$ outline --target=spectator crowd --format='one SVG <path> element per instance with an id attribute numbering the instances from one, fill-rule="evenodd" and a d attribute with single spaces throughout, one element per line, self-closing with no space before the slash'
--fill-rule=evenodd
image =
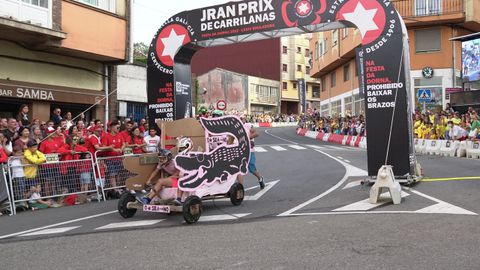
<path id="1" fill-rule="evenodd" d="M 30 208 L 37 209 L 65 205 L 65 198 L 70 205 L 69 196 L 61 196 L 55 200 L 42 200 L 43 197 L 53 197 L 60 194 L 69 194 L 91 190 L 93 177 L 91 159 L 97 151 L 101 151 L 102 156 L 113 157 L 120 156 L 124 154 L 137 154 L 158 151 L 160 139 L 155 128 L 149 129 L 147 121 L 143 118 L 139 123 L 126 119 L 122 122 L 116 120 L 108 123 L 106 130 L 101 120 L 94 120 L 87 123 L 81 114 L 76 121 L 68 111 L 62 116 L 61 108 L 55 108 L 49 120 L 44 122 L 38 119 L 29 120 L 29 109 L 28 105 L 22 105 L 16 118 L 0 118 L 0 163 L 4 167 L 7 163 L 11 169 L 10 177 L 13 184 L 16 199 L 28 199 Z M 80 161 L 74 166 L 66 166 L 51 164 L 40 165 L 50 161 Z M 65 175 L 62 179 L 52 179 L 54 170 Z M 76 178 L 79 182 L 74 184 L 62 183 Z M 90 162 L 79 162 L 83 159 L 89 159 Z M 111 182 L 112 187 L 116 186 L 115 182 Z M 121 193 L 120 189 L 115 191 Z"/>
<path id="2" fill-rule="evenodd" d="M 462 114 L 452 108 L 448 105 L 446 110 L 439 112 L 433 112 L 429 110 L 423 113 L 418 109 L 413 116 L 413 130 L 415 138 L 424 139 L 467 140 L 480 140 L 480 122 L 478 113 L 473 107 L 469 107 L 466 113 Z M 302 115 L 299 120 L 299 126 L 307 130 L 346 135 L 360 136 L 366 136 L 366 124 L 363 115 L 357 116 L 338 117 L 322 116 L 314 110 L 313 112 Z"/>

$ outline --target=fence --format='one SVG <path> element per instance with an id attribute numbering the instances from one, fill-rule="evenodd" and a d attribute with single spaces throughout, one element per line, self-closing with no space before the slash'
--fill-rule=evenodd
<path id="1" fill-rule="evenodd" d="M 111 190 L 118 191 L 121 189 L 125 188 L 125 183 L 127 179 L 136 175 L 126 170 L 123 165 L 123 160 L 128 156 L 140 156 L 136 155 L 108 156 L 101 156 L 107 153 L 103 151 L 97 151 L 95 154 L 97 183 L 101 188 L 102 193 L 104 198 L 106 198 L 106 193 L 104 192 Z"/>
<path id="2" fill-rule="evenodd" d="M 7 176 L 8 167 L 4 164 L 0 164 L 0 211 L 6 210 L 10 211 L 9 212 L 11 216 L 13 214 L 13 210 L 10 189 L 9 191 Z"/>
<path id="3" fill-rule="evenodd" d="M 78 160 L 59 161 L 58 154 L 47 156 L 47 163 L 38 164 L 32 164 L 28 163 L 21 157 L 11 157 L 8 162 L 10 184 L 11 202 L 13 214 L 16 214 L 16 207 L 20 205 L 29 203 L 32 207 L 36 208 L 57 207 L 63 204 L 74 204 L 79 194 L 96 193 L 98 200 L 100 201 L 99 191 L 96 185 L 94 168 L 95 168 L 92 157 L 88 157 Z"/>

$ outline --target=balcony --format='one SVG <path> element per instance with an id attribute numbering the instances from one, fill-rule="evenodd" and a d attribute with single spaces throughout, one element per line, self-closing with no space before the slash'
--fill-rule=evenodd
<path id="1" fill-rule="evenodd" d="M 461 22 L 465 20 L 464 0 L 392 0 L 396 9 L 404 19 L 407 25 L 417 25 L 450 22 Z"/>
<path id="2" fill-rule="evenodd" d="M 8 40 L 20 43 L 25 46 L 37 49 L 42 49 L 48 47 L 59 47 L 62 40 L 66 38 L 66 33 L 52 29 L 52 0 L 40 0 L 36 1 L 28 0 L 0 0 L 0 39 Z"/>
<path id="3" fill-rule="evenodd" d="M 0 0 L 0 16 L 3 17 L 12 19 L 17 21 L 24 22 L 34 25 L 46 28 L 52 28 L 52 9 L 51 0 L 44 0 L 36 1 L 35 4 L 31 4 L 31 1 L 11 0 Z"/>

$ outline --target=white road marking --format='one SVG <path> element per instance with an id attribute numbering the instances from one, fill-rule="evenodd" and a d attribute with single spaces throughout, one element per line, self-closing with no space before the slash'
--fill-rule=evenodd
<path id="1" fill-rule="evenodd" d="M 203 216 L 200 217 L 198 222 L 207 222 L 216 221 L 235 220 L 249 215 L 252 213 L 244 213 L 242 214 L 221 215 L 217 215 Z"/>
<path id="2" fill-rule="evenodd" d="M 52 234 L 58 234 L 67 232 L 75 229 L 81 227 L 79 226 L 73 226 L 71 227 L 55 228 L 51 229 L 47 229 L 41 230 L 34 232 L 29 233 L 20 235 L 20 237 L 31 236 L 45 235 Z"/>
<path id="3" fill-rule="evenodd" d="M 355 180 L 357 181 L 353 181 L 345 185 L 342 189 L 343 190 L 358 186 L 360 186 L 363 180 Z"/>
<path id="4" fill-rule="evenodd" d="M 474 215 L 478 215 L 478 214 L 459 207 L 453 205 L 441 200 L 435 198 L 410 188 L 404 188 L 411 192 L 423 197 L 431 200 L 435 202 L 437 202 L 437 204 L 428 207 L 415 211 L 417 213 L 436 213 L 453 214 Z"/>
<path id="5" fill-rule="evenodd" d="M 256 193 L 255 195 L 251 196 L 246 196 L 245 195 L 244 200 L 257 200 L 261 197 L 280 181 L 281 180 L 277 180 L 275 181 L 271 181 L 267 183 L 265 183 L 265 188 L 262 190 Z"/>
<path id="6" fill-rule="evenodd" d="M 381 201 L 375 204 L 371 204 L 368 199 L 362 200 L 333 210 L 331 210 L 335 212 L 340 211 L 344 212 L 345 211 L 366 211 L 380 206 L 391 202 L 391 198 L 389 193 L 387 192 L 380 195 L 380 197 Z M 408 196 L 411 195 L 407 193 L 402 191 L 401 193 L 401 197 L 403 198 Z"/>
<path id="7" fill-rule="evenodd" d="M 306 148 L 302 146 L 296 145 L 287 145 L 290 147 L 297 150 L 305 150 Z"/>
<path id="8" fill-rule="evenodd" d="M 288 142 L 292 144 L 298 145 L 299 143 L 289 140 L 279 137 L 268 132 L 271 130 L 268 129 L 264 131 L 264 132 L 272 137 Z"/>
<path id="9" fill-rule="evenodd" d="M 459 207 L 453 205 L 448 203 L 442 202 L 444 203 L 438 203 L 434 205 L 415 211 L 415 213 L 439 213 L 448 214 L 467 215 L 479 215 L 475 213 Z"/>
<path id="10" fill-rule="evenodd" d="M 337 156 L 337 158 L 343 160 L 343 157 Z"/>
<path id="11" fill-rule="evenodd" d="M 270 147 L 277 151 L 285 151 L 288 150 L 280 146 L 272 146 Z"/>
<path id="12" fill-rule="evenodd" d="M 316 149 L 323 149 L 326 147 L 314 145 L 306 145 L 309 147 Z"/>
<path id="13" fill-rule="evenodd" d="M 158 223 L 162 221 L 164 221 L 164 219 L 159 219 L 157 220 L 153 220 L 137 221 L 125 222 L 115 223 L 111 223 L 107 225 L 96 228 L 95 230 L 115 229 L 122 228 L 135 227 L 150 226 Z"/>
<path id="14" fill-rule="evenodd" d="M 267 150 L 265 148 L 256 146 L 254 148 L 255 153 L 256 152 L 260 152 L 258 153 L 263 152 L 267 152 Z"/>
<path id="15" fill-rule="evenodd" d="M 328 145 L 327 147 L 331 149 L 338 150 L 349 150 L 344 147 L 340 147 Z"/>
<path id="16" fill-rule="evenodd" d="M 41 230 L 45 229 L 64 225 L 76 222 L 90 219 L 115 213 L 119 211 L 115 210 L 103 213 L 85 217 L 67 221 L 49 225 L 32 229 L 27 230 L 19 232 L 6 235 L 0 236 L 0 239 L 3 239 L 8 238 L 13 236 L 17 236 L 23 234 Z"/>
<path id="17" fill-rule="evenodd" d="M 350 163 L 351 163 L 351 161 L 344 159 L 345 162 Z"/>
<path id="18" fill-rule="evenodd" d="M 335 185 L 328 190 L 321 194 L 295 207 L 285 212 L 278 215 L 279 216 L 287 216 L 292 215 L 292 213 L 318 200 L 324 197 L 338 188 L 351 176 L 366 176 L 369 174 L 364 170 L 360 169 L 342 161 L 324 152 L 319 150 L 314 150 L 325 155 L 335 160 L 340 163 L 345 167 L 346 171 L 346 172 L 343 178 Z"/>

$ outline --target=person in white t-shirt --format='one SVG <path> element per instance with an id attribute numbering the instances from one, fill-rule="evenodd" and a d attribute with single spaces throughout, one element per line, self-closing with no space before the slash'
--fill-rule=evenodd
<path id="1" fill-rule="evenodd" d="M 459 126 L 454 124 L 453 121 L 449 121 L 448 123 L 449 129 L 449 137 L 454 140 L 458 140 L 461 141 L 465 140 L 468 136 L 468 132 L 466 130 Z"/>
<path id="2" fill-rule="evenodd" d="M 144 151 L 147 153 L 157 153 L 159 148 L 160 141 L 161 139 L 160 138 L 157 134 L 157 132 L 155 128 L 150 128 L 149 131 L 149 135 L 145 136 L 144 139 L 144 143 L 146 144 L 144 147 Z"/>

